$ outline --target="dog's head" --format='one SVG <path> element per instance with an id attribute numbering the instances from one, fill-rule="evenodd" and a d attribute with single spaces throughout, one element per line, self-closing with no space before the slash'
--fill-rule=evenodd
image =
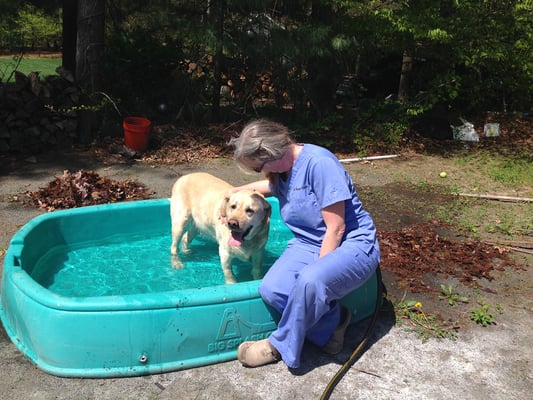
<path id="1" fill-rule="evenodd" d="M 243 190 L 237 192 L 226 198 L 222 201 L 219 214 L 225 222 L 231 232 L 231 236 L 228 243 L 232 246 L 240 246 L 245 241 L 252 239 L 260 232 L 268 231 L 269 224 L 271 213 L 271 206 L 261 194 L 250 190 Z"/>

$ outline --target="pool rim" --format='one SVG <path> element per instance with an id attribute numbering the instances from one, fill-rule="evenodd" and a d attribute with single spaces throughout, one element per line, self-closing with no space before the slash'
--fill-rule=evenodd
<path id="1" fill-rule="evenodd" d="M 19 229 L 11 240 L 4 259 L 4 270 L 11 271 L 11 274 L 3 273 L 4 277 L 9 277 L 20 291 L 44 306 L 53 309 L 68 311 L 114 311 L 163 309 L 181 307 L 192 307 L 221 302 L 236 302 L 249 299 L 251 295 L 259 296 L 258 288 L 260 280 L 245 281 L 234 284 L 223 284 L 198 288 L 181 289 L 150 293 L 136 293 L 121 295 L 68 297 L 58 294 L 40 284 L 23 269 L 20 261 L 26 236 L 38 225 L 49 219 L 55 219 L 73 215 L 96 212 L 100 209 L 104 209 L 108 212 L 115 208 L 126 209 L 146 206 L 153 207 L 166 206 L 170 204 L 170 199 L 166 198 L 89 206 L 55 211 L 36 216 Z M 142 295 L 142 303 L 137 299 Z"/>

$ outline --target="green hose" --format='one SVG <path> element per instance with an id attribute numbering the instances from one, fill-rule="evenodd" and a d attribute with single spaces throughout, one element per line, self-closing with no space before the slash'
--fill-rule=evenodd
<path id="1" fill-rule="evenodd" d="M 386 290 L 382 282 L 382 277 L 379 265 L 376 270 L 377 280 L 377 295 L 375 309 L 365 334 L 348 359 L 332 378 L 326 387 L 321 397 L 321 400 L 325 400 L 329 399 L 333 391 L 337 385 L 344 376 L 361 355 L 373 331 L 378 318 L 382 303 L 382 298 L 385 293 L 386 296 Z"/>

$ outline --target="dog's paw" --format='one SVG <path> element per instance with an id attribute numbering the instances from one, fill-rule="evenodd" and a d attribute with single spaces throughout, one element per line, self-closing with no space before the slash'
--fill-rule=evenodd
<path id="1" fill-rule="evenodd" d="M 231 269 L 232 268 L 224 268 L 223 266 L 223 272 L 226 285 L 227 284 L 233 284 L 237 283 L 237 282 L 236 278 Z"/>
<path id="2" fill-rule="evenodd" d="M 184 266 L 181 260 L 175 255 L 174 254 L 171 258 L 171 262 L 172 268 L 177 269 L 183 269 L 184 267 Z"/>
<path id="3" fill-rule="evenodd" d="M 253 269 L 255 270 L 252 270 L 252 276 L 254 280 L 258 280 L 262 278 L 263 276 L 261 269 L 257 270 Z"/>

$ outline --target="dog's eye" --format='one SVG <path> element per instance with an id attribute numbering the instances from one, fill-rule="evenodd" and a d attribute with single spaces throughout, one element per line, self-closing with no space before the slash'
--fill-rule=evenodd
<path id="1" fill-rule="evenodd" d="M 237 205 L 236 204 L 232 204 L 231 203 L 230 208 L 233 210 L 237 209 Z"/>
<path id="2" fill-rule="evenodd" d="M 249 216 L 251 216 L 256 212 L 251 208 L 246 208 L 245 211 Z"/>

